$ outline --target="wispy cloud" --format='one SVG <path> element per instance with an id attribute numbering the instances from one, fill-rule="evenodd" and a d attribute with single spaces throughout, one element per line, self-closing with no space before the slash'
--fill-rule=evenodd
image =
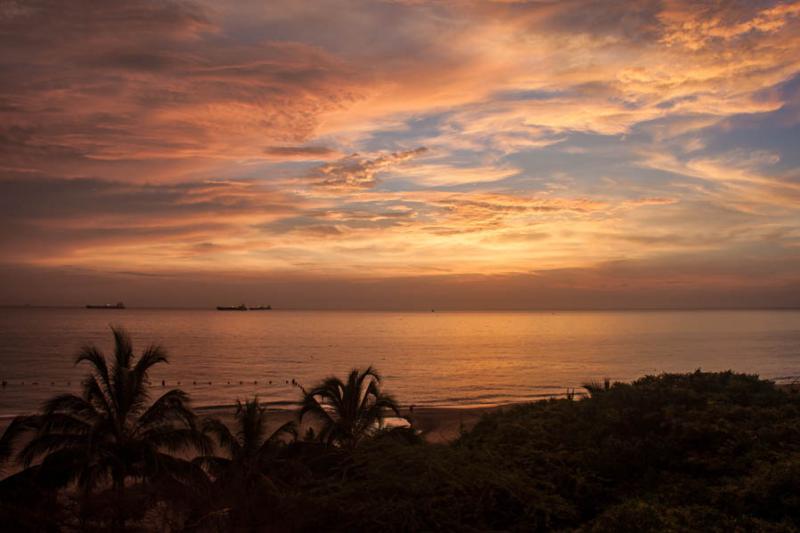
<path id="1" fill-rule="evenodd" d="M 374 187 L 377 183 L 379 174 L 405 162 L 425 154 L 429 150 L 423 146 L 415 149 L 381 155 L 371 158 L 365 157 L 355 154 L 348 156 L 337 161 L 319 166 L 309 174 L 315 185 L 338 189 L 353 189 Z"/>

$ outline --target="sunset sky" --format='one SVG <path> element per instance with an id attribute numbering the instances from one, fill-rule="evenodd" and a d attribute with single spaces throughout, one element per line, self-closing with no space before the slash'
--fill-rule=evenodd
<path id="1" fill-rule="evenodd" d="M 0 1 L 0 304 L 77 304 L 123 300 L 130 305 L 189 306 L 248 303 L 290 308 L 507 309 L 546 308 L 800 306 L 800 2 L 417 0 L 245 2 Z"/>

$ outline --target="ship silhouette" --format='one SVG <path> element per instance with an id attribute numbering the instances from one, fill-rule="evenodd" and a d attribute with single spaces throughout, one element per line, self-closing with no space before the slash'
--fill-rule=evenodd
<path id="1" fill-rule="evenodd" d="M 217 306 L 216 310 L 223 311 L 246 311 L 249 309 L 243 304 L 242 304 L 238 306 Z"/>
<path id="2" fill-rule="evenodd" d="M 217 306 L 216 309 L 220 311 L 246 311 L 250 310 L 255 311 L 270 310 L 272 309 L 271 305 L 263 306 L 262 305 L 249 307 L 244 304 L 241 304 L 237 306 Z"/>
<path id="3" fill-rule="evenodd" d="M 123 302 L 118 302 L 115 304 L 87 304 L 86 307 L 88 309 L 125 309 L 125 306 Z"/>

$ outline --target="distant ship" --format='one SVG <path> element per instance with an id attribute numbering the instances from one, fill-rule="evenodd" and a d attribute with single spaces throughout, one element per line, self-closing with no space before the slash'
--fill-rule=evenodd
<path id="1" fill-rule="evenodd" d="M 86 307 L 88 309 L 125 309 L 123 302 L 119 302 L 115 304 L 87 304 Z"/>
<path id="2" fill-rule="evenodd" d="M 257 311 L 272 310 L 271 305 L 263 306 L 256 306 L 248 307 L 242 304 L 238 306 L 217 306 L 216 309 L 220 311 L 246 311 L 250 310 L 253 311 Z"/>
<path id="3" fill-rule="evenodd" d="M 243 304 L 242 304 L 238 306 L 217 306 L 216 310 L 223 311 L 246 311 L 249 309 Z"/>

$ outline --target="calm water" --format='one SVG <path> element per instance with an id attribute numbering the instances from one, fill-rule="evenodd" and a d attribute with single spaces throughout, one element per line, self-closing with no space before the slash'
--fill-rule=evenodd
<path id="1" fill-rule="evenodd" d="M 196 405 L 223 405 L 256 393 L 266 402 L 296 401 L 299 391 L 291 385 L 292 378 L 307 386 L 330 374 L 344 375 L 350 368 L 373 364 L 386 376 L 385 387 L 405 404 L 449 406 L 495 405 L 557 394 L 591 379 L 629 380 L 650 372 L 735 369 L 777 379 L 800 375 L 800 311 L 541 312 L 510 313 L 268 312 L 223 312 L 199 310 L 133 310 L 31 309 L 0 309 L 0 379 L 9 383 L 0 393 L 0 416 L 34 410 L 44 398 L 66 390 L 76 390 L 86 367 L 73 367 L 73 356 L 81 344 L 88 342 L 110 349 L 109 322 L 126 326 L 133 335 L 137 351 L 150 342 L 162 343 L 171 354 L 171 364 L 156 367 L 151 375 L 153 391 L 161 390 L 162 378 L 169 387 L 179 385 L 190 393 Z"/>

